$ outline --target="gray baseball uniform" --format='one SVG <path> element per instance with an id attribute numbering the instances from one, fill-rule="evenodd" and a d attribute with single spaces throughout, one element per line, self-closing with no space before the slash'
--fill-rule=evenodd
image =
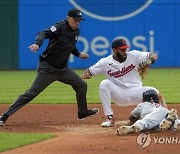
<path id="1" fill-rule="evenodd" d="M 141 129 L 140 130 L 140 131 L 146 129 L 156 129 L 156 131 L 159 127 L 159 125 L 161 122 L 166 116 L 169 112 L 169 110 L 161 106 L 157 103 L 153 103 L 146 102 L 138 104 L 136 108 L 132 111 L 132 115 L 136 118 L 140 118 L 140 120 L 138 120 L 133 124 Z M 174 124 L 171 129 L 176 129 L 178 124 L 178 116 Z"/>

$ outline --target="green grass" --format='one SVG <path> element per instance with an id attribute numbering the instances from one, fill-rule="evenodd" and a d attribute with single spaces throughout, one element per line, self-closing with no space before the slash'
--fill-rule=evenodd
<path id="1" fill-rule="evenodd" d="M 155 87 L 161 91 L 165 98 L 167 103 L 180 103 L 180 69 L 176 69 L 150 69 L 148 75 L 147 79 L 143 80 L 143 86 L 151 86 Z M 22 93 L 30 87 L 36 75 L 36 71 L 0 71 L 0 104 L 5 103 L 11 103 Z M 76 103 L 75 94 L 71 87 L 71 86 L 63 84 L 59 82 L 55 82 L 46 89 L 37 97 L 31 103 Z M 12 149 L 44 140 L 50 138 L 55 137 L 50 134 L 38 134 L 6 133 L 0 133 L 0 152 Z M 88 87 L 87 99 L 89 103 L 100 103 L 98 91 L 99 84 L 102 80 L 106 78 L 104 75 L 100 75 L 89 79 L 91 80 L 86 80 Z M 84 70 L 75 70 L 81 76 Z"/>
<path id="2" fill-rule="evenodd" d="M 12 103 L 20 94 L 25 92 L 31 85 L 36 75 L 36 71 L 0 71 L 0 81 L 4 81 L 0 83 L 0 103 Z M 37 97 L 31 102 L 33 103 L 76 103 L 75 93 L 71 86 L 64 84 L 60 82 L 57 81 L 53 83 L 47 88 Z M 100 102 L 100 100 L 98 94 L 98 86 L 103 77 L 106 78 L 102 75 L 95 78 L 93 79 L 88 81 L 89 88 L 88 91 L 88 97 L 87 95 L 88 102 Z M 83 72 L 83 70 L 78 70 L 77 72 L 80 76 Z"/>
<path id="3" fill-rule="evenodd" d="M 21 147 L 25 145 L 31 144 L 37 142 L 51 138 L 52 138 L 56 135 L 48 134 L 40 134 L 24 133 L 0 133 L 0 152 L 6 151 L 9 150 L 16 148 Z"/>
<path id="4" fill-rule="evenodd" d="M 143 80 L 143 84 L 146 85 L 152 86 L 157 88 L 163 95 L 164 96 L 167 103 L 180 103 L 180 94 L 179 96 L 180 90 L 180 69 L 176 68 L 170 68 L 168 69 L 150 69 L 147 79 Z"/>
<path id="5" fill-rule="evenodd" d="M 179 96 L 180 88 L 180 69 L 172 69 L 168 68 L 170 69 L 150 69 L 148 75 L 147 79 L 143 80 L 143 85 L 148 86 L 153 86 L 155 87 L 161 91 L 165 98 L 167 103 L 180 103 L 180 94 Z M 11 103 L 22 93 L 30 87 L 36 75 L 36 71 L 0 71 L 0 103 Z M 58 82 L 54 82 L 38 96 L 31 102 L 34 103 L 76 103 L 75 93 L 71 87 L 71 86 Z M 100 101 L 98 92 L 98 88 L 101 81 L 102 80 L 106 78 L 103 74 L 98 76 L 94 77 L 86 81 L 88 85 L 88 90 L 87 97 L 88 103 L 100 103 Z M 84 71 L 85 70 L 74 70 L 81 76 Z"/>

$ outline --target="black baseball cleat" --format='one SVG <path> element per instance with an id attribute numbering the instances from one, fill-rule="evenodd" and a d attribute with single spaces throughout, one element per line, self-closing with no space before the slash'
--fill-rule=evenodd
<path id="1" fill-rule="evenodd" d="M 96 115 L 99 111 L 99 109 L 98 108 L 94 108 L 94 109 L 87 110 L 87 113 L 83 114 L 78 114 L 78 118 L 79 120 L 83 120 L 87 118 L 88 116 L 92 116 Z"/>
<path id="2" fill-rule="evenodd" d="M 7 121 L 7 120 L 9 116 L 10 115 L 2 114 L 0 117 L 0 126 L 4 126 L 6 121 Z"/>

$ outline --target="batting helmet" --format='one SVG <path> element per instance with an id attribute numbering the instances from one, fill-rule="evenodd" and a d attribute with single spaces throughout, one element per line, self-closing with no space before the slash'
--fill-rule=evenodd
<path id="1" fill-rule="evenodd" d="M 153 102 L 158 103 L 159 102 L 158 99 L 158 94 L 155 90 L 151 89 L 147 90 L 143 93 L 143 101 L 146 102 Z"/>

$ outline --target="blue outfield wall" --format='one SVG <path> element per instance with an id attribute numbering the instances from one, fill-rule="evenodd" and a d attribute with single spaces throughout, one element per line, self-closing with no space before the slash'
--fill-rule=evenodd
<path id="1" fill-rule="evenodd" d="M 47 39 L 37 53 L 32 53 L 27 47 L 34 42 L 37 32 L 41 31 L 49 27 L 58 21 L 66 18 L 68 10 L 74 7 L 78 8 L 83 12 L 84 18 L 87 20 L 81 22 L 80 26 L 81 32 L 77 46 L 80 51 L 88 53 L 90 57 L 88 60 L 81 60 L 73 56 L 70 57 L 69 62 L 69 66 L 72 68 L 86 68 L 95 63 L 100 59 L 111 54 L 111 40 L 118 36 L 126 39 L 131 48 L 142 51 L 153 51 L 159 54 L 159 58 L 153 67 L 180 67 L 180 38 L 179 40 L 180 32 L 180 0 L 138 0 L 134 1 L 130 0 L 86 0 L 19 0 L 19 69 L 35 69 L 37 65 L 39 55 L 43 52 L 47 44 Z"/>

